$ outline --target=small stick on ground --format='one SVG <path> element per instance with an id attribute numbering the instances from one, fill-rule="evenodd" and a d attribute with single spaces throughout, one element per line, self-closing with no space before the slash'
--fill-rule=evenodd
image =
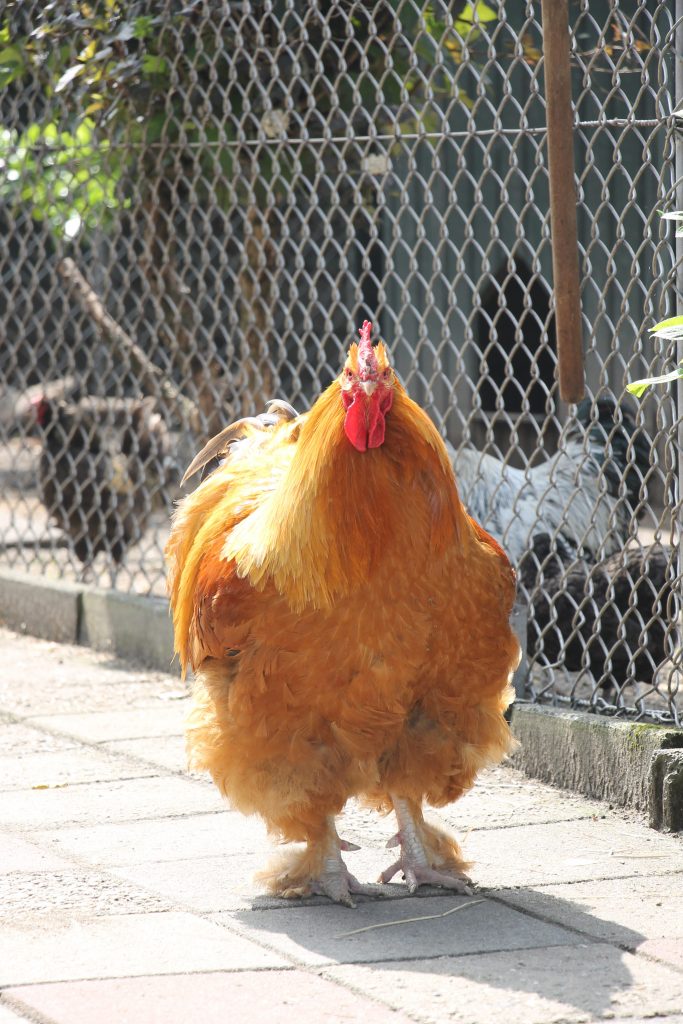
<path id="1" fill-rule="evenodd" d="M 339 939 L 351 936 L 372 930 L 428 920 L 433 920 L 445 917 L 479 903 L 485 902 L 485 899 L 476 899 L 454 907 L 442 913 L 426 915 L 378 923 L 356 929 L 336 935 L 335 938 Z"/>

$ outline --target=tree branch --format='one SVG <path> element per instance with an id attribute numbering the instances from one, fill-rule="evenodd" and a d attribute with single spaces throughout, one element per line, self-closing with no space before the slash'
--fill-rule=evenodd
<path id="1" fill-rule="evenodd" d="M 106 310 L 102 301 L 90 285 L 71 258 L 65 258 L 58 263 L 57 269 L 84 310 L 91 318 L 103 336 L 108 339 L 125 359 L 133 363 L 140 375 L 140 385 L 143 391 L 156 395 L 160 392 L 185 419 L 197 430 L 199 423 L 199 412 L 197 406 L 178 389 L 173 382 L 167 379 L 160 368 L 153 363 L 144 352 L 112 317 Z"/>

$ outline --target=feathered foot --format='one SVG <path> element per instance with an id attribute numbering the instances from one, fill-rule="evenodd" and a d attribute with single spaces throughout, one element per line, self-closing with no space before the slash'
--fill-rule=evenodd
<path id="1" fill-rule="evenodd" d="M 384 896 L 380 886 L 361 883 L 349 872 L 341 856 L 342 851 L 359 849 L 352 844 L 340 839 L 337 833 L 334 818 L 330 817 L 327 824 L 327 829 L 322 841 L 310 842 L 303 848 L 291 849 L 281 852 L 265 871 L 258 874 L 257 878 L 272 894 L 287 898 L 297 898 L 313 894 L 326 896 L 333 901 L 352 908 L 356 906 L 353 895 Z"/>
<path id="2" fill-rule="evenodd" d="M 407 800 L 391 796 L 399 828 L 398 834 L 388 845 L 401 845 L 400 858 L 381 874 L 379 882 L 388 883 L 398 871 L 402 871 L 410 894 L 414 893 L 420 885 L 426 884 L 444 887 L 469 896 L 472 891 L 468 884 L 470 880 L 464 871 L 469 865 L 461 858 L 459 848 L 451 837 L 425 822 L 419 807 Z"/>

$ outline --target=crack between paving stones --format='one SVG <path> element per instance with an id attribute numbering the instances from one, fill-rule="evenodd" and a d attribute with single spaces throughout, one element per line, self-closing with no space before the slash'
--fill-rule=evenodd
<path id="1" fill-rule="evenodd" d="M 14 996 L 7 996 L 2 994 L 2 988 L 0 988 L 0 1006 L 4 1006 L 11 1010 L 15 1014 L 20 1015 L 20 1019 L 35 1024 L 59 1024 L 54 1018 L 47 1016 L 25 1003 L 20 999 Z"/>
<path id="2" fill-rule="evenodd" d="M 72 789 L 83 786 L 90 786 L 111 785 L 123 782 L 145 780 L 149 781 L 166 778 L 160 774 L 146 774 L 144 775 L 118 776 L 114 778 L 93 779 L 51 784 L 39 784 L 27 787 L 5 789 L 0 786 L 0 795 L 14 793 L 44 792 L 57 790 Z M 54 752 L 55 756 L 61 752 Z"/>

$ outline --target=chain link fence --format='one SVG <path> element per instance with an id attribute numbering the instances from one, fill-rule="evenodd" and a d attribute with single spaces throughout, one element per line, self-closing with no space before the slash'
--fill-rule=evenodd
<path id="1" fill-rule="evenodd" d="M 673 0 L 573 0 L 570 4 L 576 176 L 587 396 L 578 408 L 560 403 L 556 375 L 540 3 L 517 0 L 380 0 L 376 2 L 101 0 L 44 3 L 7 1 L 0 19 L 0 475 L 0 566 L 152 595 L 164 593 L 163 546 L 182 471 L 206 435 L 277 396 L 304 410 L 338 372 L 349 341 L 364 318 L 374 320 L 411 395 L 427 409 L 451 445 L 462 495 L 473 513 L 503 542 L 520 572 L 518 619 L 527 642 L 527 697 L 679 724 L 679 418 L 676 389 L 651 392 L 639 403 L 625 394 L 625 384 L 676 361 L 675 342 L 650 338 L 648 328 L 675 310 L 677 265 L 671 228 L 659 214 L 677 208 L 674 42 L 683 12 Z"/>

